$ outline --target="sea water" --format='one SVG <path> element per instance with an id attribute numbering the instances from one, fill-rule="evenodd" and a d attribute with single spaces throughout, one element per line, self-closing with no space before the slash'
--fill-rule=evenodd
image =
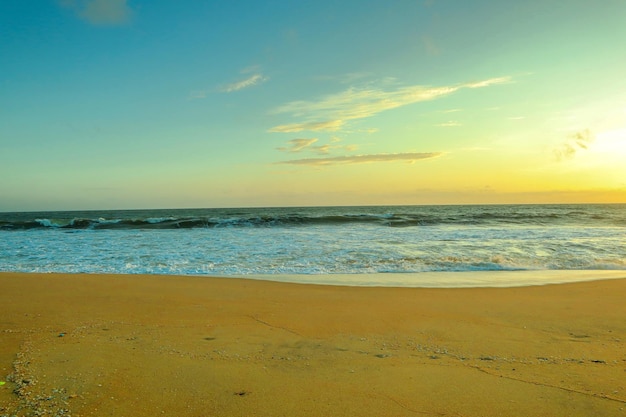
<path id="1" fill-rule="evenodd" d="M 499 271 L 553 271 L 544 277 L 555 276 L 557 271 L 626 271 L 626 205 L 499 205 L 477 206 L 400 206 L 143 210 L 60 212 L 0 213 L 0 271 L 86 273 L 138 273 L 183 275 L 240 276 L 302 282 L 359 285 L 453 286 L 470 286 L 472 282 L 484 285 L 515 285 L 521 274 L 493 274 Z M 466 272 L 451 279 L 441 272 Z"/>

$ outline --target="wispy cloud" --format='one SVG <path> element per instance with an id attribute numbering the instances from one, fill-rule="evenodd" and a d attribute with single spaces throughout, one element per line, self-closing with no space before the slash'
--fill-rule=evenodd
<path id="1" fill-rule="evenodd" d="M 189 100 L 202 99 L 203 99 L 207 97 L 208 91 L 204 90 L 198 90 L 190 93 L 188 97 Z"/>
<path id="2" fill-rule="evenodd" d="M 296 153 L 306 151 L 313 152 L 319 154 L 329 154 L 332 149 L 342 149 L 350 152 L 357 150 L 357 145 L 345 145 L 337 144 L 342 140 L 338 138 L 332 138 L 331 141 L 334 144 L 313 145 L 318 142 L 317 138 L 298 138 L 287 141 L 287 146 L 276 148 L 279 150 L 292 153 Z"/>
<path id="3" fill-rule="evenodd" d="M 347 121 L 370 117 L 384 111 L 419 102 L 431 100 L 449 95 L 463 88 L 480 88 L 510 82 L 511 77 L 501 77 L 482 81 L 450 86 L 430 87 L 417 85 L 398 88 L 394 90 L 388 90 L 372 88 L 350 88 L 342 92 L 326 96 L 314 101 L 293 101 L 274 109 L 273 114 L 288 114 L 293 118 L 302 119 L 293 123 L 278 125 L 268 130 L 274 132 L 291 133 L 305 131 L 336 131 L 342 128 Z"/>
<path id="4" fill-rule="evenodd" d="M 566 140 L 557 147 L 554 151 L 558 160 L 572 159 L 576 154 L 578 152 L 582 150 L 586 150 L 591 143 L 595 140 L 595 136 L 588 128 L 568 136 Z"/>
<path id="5" fill-rule="evenodd" d="M 276 162 L 276 164 L 306 165 L 313 166 L 344 165 L 347 164 L 356 164 L 380 162 L 392 162 L 403 161 L 412 163 L 418 160 L 431 159 L 444 155 L 440 152 L 432 152 L 430 153 L 394 153 L 390 154 L 384 153 L 378 154 L 352 155 L 321 158 L 308 158 Z"/>
<path id="6" fill-rule="evenodd" d="M 239 91 L 243 89 L 257 85 L 264 82 L 268 80 L 269 78 L 258 73 L 256 73 L 242 80 L 229 84 L 219 89 L 223 92 L 227 92 L 227 93 Z"/>
<path id="7" fill-rule="evenodd" d="M 284 125 L 275 126 L 269 130 L 270 132 L 291 133 L 299 132 L 304 131 L 335 131 L 339 130 L 344 123 L 342 120 L 329 120 L 331 121 L 297 123 Z"/>
<path id="8" fill-rule="evenodd" d="M 452 120 L 450 121 L 444 122 L 436 125 L 434 126 L 443 127 L 454 127 L 461 126 L 461 123 L 457 122 L 459 121 L 454 121 Z"/>
<path id="9" fill-rule="evenodd" d="M 316 138 L 312 138 L 308 139 L 304 138 L 298 138 L 296 139 L 292 139 L 288 141 L 289 146 L 285 147 L 279 147 L 278 149 L 283 151 L 292 152 L 299 152 L 304 149 L 309 147 L 319 140 Z"/>
<path id="10" fill-rule="evenodd" d="M 269 77 L 262 75 L 259 71 L 259 65 L 255 65 L 246 68 L 240 71 L 240 74 L 248 74 L 252 72 L 255 73 L 238 81 L 211 89 L 196 90 L 191 92 L 188 96 L 188 100 L 205 99 L 210 94 L 217 92 L 230 93 L 239 91 L 262 83 L 270 79 Z"/>
<path id="11" fill-rule="evenodd" d="M 364 72 L 355 72 L 351 73 L 348 73 L 340 75 L 324 75 L 315 77 L 315 79 L 325 81 L 335 81 L 342 84 L 351 84 L 357 81 L 360 81 L 368 78 L 372 76 L 372 73 Z"/>
<path id="12" fill-rule="evenodd" d="M 463 87 L 470 88 L 481 88 L 499 84 L 507 83 L 511 81 L 511 77 L 506 76 L 508 77 L 500 77 L 476 82 L 472 82 L 464 84 Z"/>
<path id="13" fill-rule="evenodd" d="M 74 11 L 78 17 L 95 25 L 118 25 L 128 23 L 130 20 L 132 12 L 126 0 L 59 0 L 60 5 Z"/>
<path id="14" fill-rule="evenodd" d="M 260 65 L 256 64 L 245 68 L 240 71 L 241 74 L 256 73 L 258 73 L 259 72 L 261 68 Z"/>

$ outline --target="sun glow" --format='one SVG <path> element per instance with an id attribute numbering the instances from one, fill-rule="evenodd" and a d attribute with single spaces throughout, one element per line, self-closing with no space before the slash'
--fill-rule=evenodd
<path id="1" fill-rule="evenodd" d="M 626 157 L 626 127 L 624 128 L 602 132 L 598 134 L 597 133 L 596 142 L 593 147 L 595 151 L 611 153 L 613 154 L 617 153 L 625 157 Z"/>

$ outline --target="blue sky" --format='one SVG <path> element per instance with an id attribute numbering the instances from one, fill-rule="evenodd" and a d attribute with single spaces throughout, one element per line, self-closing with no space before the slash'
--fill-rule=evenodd
<path id="1" fill-rule="evenodd" d="M 623 0 L 550 2 L 476 1 L 235 1 L 7 0 L 0 3 L 0 211 L 71 209 L 376 204 L 437 204 L 547 202 L 626 202 L 626 53 L 626 4 Z"/>

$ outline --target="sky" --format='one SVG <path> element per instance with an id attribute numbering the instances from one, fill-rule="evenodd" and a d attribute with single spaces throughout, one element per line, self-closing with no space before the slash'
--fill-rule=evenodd
<path id="1" fill-rule="evenodd" d="M 165 0 L 1 0 L 0 5 L 0 211 L 215 207 L 434 204 L 568 203 L 626 203 L 626 0 L 511 1 L 471 0 L 313 0 L 169 1 Z"/>

